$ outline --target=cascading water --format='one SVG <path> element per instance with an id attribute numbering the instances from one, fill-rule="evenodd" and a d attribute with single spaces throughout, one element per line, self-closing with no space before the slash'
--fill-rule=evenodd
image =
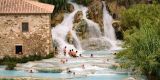
<path id="1" fill-rule="evenodd" d="M 56 27 L 52 29 L 52 36 L 53 40 L 57 41 L 59 45 L 60 51 L 63 51 L 63 49 L 66 45 L 68 49 L 75 49 L 81 50 L 82 49 L 81 46 L 79 39 L 78 39 L 76 34 L 72 29 L 73 25 L 74 15 L 76 14 L 77 10 L 76 9 L 70 14 L 65 14 L 64 19 L 61 24 L 60 24 L 56 26 L 54 26 Z M 74 40 L 76 47 L 76 49 L 75 46 L 70 44 L 66 41 L 66 37 L 69 32 L 70 32 L 72 36 L 75 41 Z"/>
<path id="2" fill-rule="evenodd" d="M 101 33 L 100 28 L 98 24 L 91 20 L 87 19 L 87 14 L 88 8 L 81 5 L 78 5 L 75 3 L 70 2 L 70 4 L 74 5 L 74 8 L 79 11 L 82 11 L 83 15 L 83 18 L 87 23 L 89 31 L 89 34 L 90 38 L 95 37 L 97 38 L 101 36 Z"/>
<path id="3" fill-rule="evenodd" d="M 95 37 L 96 38 L 101 37 L 101 33 L 99 25 L 91 20 L 87 19 L 86 15 L 87 16 L 86 12 L 87 13 L 88 8 L 86 7 L 84 7 L 81 9 L 83 13 L 83 19 L 86 20 L 87 24 L 88 24 L 89 34 L 91 38 Z"/>
<path id="4" fill-rule="evenodd" d="M 112 22 L 113 20 L 106 8 L 106 5 L 104 1 L 102 2 L 103 4 L 103 17 L 104 31 L 104 36 L 107 41 L 111 43 L 112 47 L 111 46 L 111 50 L 118 50 L 122 48 L 118 46 L 117 47 L 117 43 L 114 27 L 113 29 Z"/>
<path id="5" fill-rule="evenodd" d="M 109 46 L 111 50 L 112 49 L 117 49 L 117 47 L 116 43 L 117 43 L 115 35 L 114 28 L 112 26 L 112 18 L 109 14 L 105 6 L 106 6 L 104 2 L 103 3 L 104 8 L 103 9 L 103 16 L 104 30 L 104 34 L 102 37 L 102 33 L 101 33 L 99 25 L 93 21 L 89 19 L 87 19 L 87 14 L 88 8 L 81 5 L 79 5 L 75 3 L 70 2 L 68 2 L 74 6 L 74 10 L 73 12 L 69 14 L 65 14 L 64 19 L 61 24 L 57 25 L 56 27 L 52 29 L 52 34 L 53 40 L 57 41 L 59 45 L 60 49 L 60 51 L 64 51 L 62 50 L 66 45 L 68 49 L 75 49 L 82 50 L 81 44 L 80 41 L 77 36 L 75 31 L 73 30 L 72 30 L 74 18 L 75 14 L 79 11 L 82 11 L 83 15 L 83 19 L 87 22 L 89 33 L 89 38 L 90 40 L 87 41 L 92 41 L 94 40 L 95 45 L 97 42 L 97 46 L 102 45 L 104 42 L 104 44 Z M 73 45 L 68 43 L 66 40 L 66 37 L 69 32 L 70 32 L 70 33 L 74 40 L 74 44 Z M 86 44 L 89 42 L 84 43 Z M 99 43 L 100 41 L 100 45 Z"/>
<path id="6" fill-rule="evenodd" d="M 104 36 L 111 40 L 116 41 L 116 38 L 114 28 L 112 26 L 112 22 L 113 20 L 111 16 L 110 16 L 108 11 L 107 11 L 105 2 L 103 2 L 103 7 L 104 5 L 103 10 L 103 17 L 104 31 Z"/>

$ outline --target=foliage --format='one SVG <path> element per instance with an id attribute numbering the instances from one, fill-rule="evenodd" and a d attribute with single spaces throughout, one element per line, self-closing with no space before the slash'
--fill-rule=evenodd
<path id="1" fill-rule="evenodd" d="M 14 79 L 7 79 L 3 78 L 5 79 L 0 79 L 1 80 L 16 80 Z"/>
<path id="2" fill-rule="evenodd" d="M 81 4 L 86 6 L 90 5 L 88 4 L 93 0 L 73 0 L 79 4 Z"/>
<path id="3" fill-rule="evenodd" d="M 139 5 L 135 5 L 130 8 L 132 9 L 127 9 L 129 10 L 123 12 L 122 15 L 124 17 L 120 18 L 123 20 L 121 20 L 123 24 L 123 28 L 124 30 L 129 29 L 129 30 L 133 28 L 133 27 L 140 28 L 141 24 L 140 26 L 141 21 L 144 21 L 145 19 L 149 20 L 154 23 L 154 21 L 160 20 L 159 19 L 160 13 L 159 8 L 160 10 L 160 6 L 155 4 L 151 5 L 141 4 L 137 4 Z"/>
<path id="4" fill-rule="evenodd" d="M 0 59 L 0 65 L 7 65 L 7 68 L 5 69 L 13 70 L 17 63 L 25 63 L 29 61 L 34 61 L 38 60 L 47 59 L 54 57 L 54 54 L 52 53 L 49 54 L 45 56 L 42 56 L 38 54 L 36 55 L 37 54 L 26 56 L 24 56 L 20 58 L 14 57 L 6 56 L 2 59 Z"/>
<path id="5" fill-rule="evenodd" d="M 14 67 L 16 67 L 16 63 L 14 62 L 6 62 L 5 64 L 7 65 L 6 70 L 14 70 Z"/>
<path id="6" fill-rule="evenodd" d="M 121 67 L 130 69 L 138 73 L 142 72 L 141 73 L 147 76 L 148 80 L 156 80 L 158 77 L 158 69 L 160 66 L 160 26 L 159 28 L 160 22 L 160 5 L 156 4 L 152 4 L 148 5 L 144 4 L 138 4 L 140 5 L 135 5 L 130 8 L 122 13 L 122 23 L 124 27 L 123 28 L 125 31 L 125 45 L 126 49 L 118 54 L 116 58 L 120 58 Z"/>
<path id="7" fill-rule="evenodd" d="M 51 4 L 55 6 L 55 11 L 62 10 L 66 10 L 67 4 L 67 0 L 38 0 L 41 2 Z"/>

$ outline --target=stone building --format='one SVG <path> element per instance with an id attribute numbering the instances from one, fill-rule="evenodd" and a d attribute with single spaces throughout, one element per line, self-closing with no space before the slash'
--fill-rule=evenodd
<path id="1" fill-rule="evenodd" d="M 24 55 L 33 54 L 41 54 L 45 55 L 51 52 L 53 48 L 52 47 L 51 31 L 50 18 L 50 14 L 53 12 L 54 6 L 52 5 L 41 3 L 37 1 L 25 0 L 0 0 L 0 56 L 8 55 L 10 56 L 14 56 L 22 54 Z"/>

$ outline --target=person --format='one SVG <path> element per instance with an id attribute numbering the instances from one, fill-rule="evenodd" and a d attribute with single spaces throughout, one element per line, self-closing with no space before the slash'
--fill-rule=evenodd
<path id="1" fill-rule="evenodd" d="M 75 53 L 73 49 L 72 49 L 70 53 L 70 56 L 75 57 Z"/>
<path id="2" fill-rule="evenodd" d="M 32 69 L 31 68 L 30 73 L 33 73 Z"/>
<path id="3" fill-rule="evenodd" d="M 75 52 L 74 52 L 73 56 L 75 57 L 79 57 L 77 55 L 78 51 L 77 51 Z"/>
<path id="4" fill-rule="evenodd" d="M 75 72 L 73 72 L 74 77 L 75 76 Z"/>
<path id="5" fill-rule="evenodd" d="M 62 59 L 61 58 L 61 63 L 64 64 L 66 62 Z"/>
<path id="6" fill-rule="evenodd" d="M 79 51 L 76 51 L 76 55 L 78 52 Z"/>
<path id="7" fill-rule="evenodd" d="M 106 60 L 109 61 L 109 59 Z"/>
<path id="8" fill-rule="evenodd" d="M 67 69 L 67 73 L 71 73 L 71 71 L 68 67 Z"/>
<path id="9" fill-rule="evenodd" d="M 85 69 L 85 67 L 83 63 L 82 65 L 82 69 Z"/>
<path id="10" fill-rule="evenodd" d="M 74 50 L 72 48 L 71 54 L 75 53 L 74 52 Z"/>
<path id="11" fill-rule="evenodd" d="M 68 62 L 68 59 L 66 59 L 66 62 Z"/>
<path id="12" fill-rule="evenodd" d="M 71 56 L 72 52 L 71 50 L 67 53 Z"/>
<path id="13" fill-rule="evenodd" d="M 67 49 L 66 45 L 63 51 L 64 51 L 64 56 L 66 56 L 66 47 Z"/>
<path id="14" fill-rule="evenodd" d="M 79 57 L 82 57 L 82 54 L 79 54 Z"/>
<path id="15" fill-rule="evenodd" d="M 91 54 L 91 58 L 93 58 L 93 54 Z"/>

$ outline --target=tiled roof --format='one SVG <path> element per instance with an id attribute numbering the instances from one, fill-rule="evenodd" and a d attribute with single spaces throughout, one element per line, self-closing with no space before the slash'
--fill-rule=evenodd
<path id="1" fill-rule="evenodd" d="M 0 0 L 0 14 L 22 14 L 35 13 L 33 14 L 40 13 L 52 13 L 54 9 L 54 6 L 52 5 L 41 3 L 37 1 L 25 0 Z"/>

